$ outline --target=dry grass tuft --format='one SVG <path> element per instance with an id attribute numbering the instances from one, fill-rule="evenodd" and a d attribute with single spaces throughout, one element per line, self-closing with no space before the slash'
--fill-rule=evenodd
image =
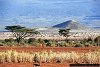
<path id="1" fill-rule="evenodd" d="M 32 53 L 26 52 L 28 53 L 24 52 L 17 52 L 12 50 L 8 50 L 10 51 L 0 52 L 0 63 L 9 62 L 19 63 L 22 62 L 39 62 L 37 63 L 43 62 L 47 62 L 48 63 L 52 62 L 59 63 L 57 62 L 62 63 L 62 62 L 75 63 L 85 63 L 98 64 L 96 63 L 100 64 L 100 52 L 97 51 L 85 53 L 70 52 L 51 52 L 53 51 L 47 52 L 46 51 L 40 52 L 32 52 L 34 53 L 30 52 Z"/>

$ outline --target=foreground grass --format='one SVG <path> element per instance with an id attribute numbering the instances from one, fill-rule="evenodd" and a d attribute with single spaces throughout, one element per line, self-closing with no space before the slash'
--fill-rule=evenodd
<path id="1" fill-rule="evenodd" d="M 93 64 L 98 64 L 96 63 L 100 64 L 100 52 L 98 51 L 91 52 L 85 53 L 70 52 L 55 52 L 49 51 L 51 52 L 42 51 L 44 52 L 26 52 L 28 53 L 24 52 L 17 52 L 12 50 L 8 50 L 10 51 L 0 52 L 0 63 L 9 62 L 9 63 L 12 62 L 16 63 L 25 62 L 39 62 L 39 63 L 43 62 L 47 63 L 46 62 L 50 63 L 48 62 L 62 63 L 62 62 L 73 63 L 87 63 L 90 64 L 88 63 Z"/>

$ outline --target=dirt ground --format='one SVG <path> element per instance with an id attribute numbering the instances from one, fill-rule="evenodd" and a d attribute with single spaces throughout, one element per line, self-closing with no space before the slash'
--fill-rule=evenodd
<path id="1" fill-rule="evenodd" d="M 0 67 L 69 67 L 69 64 L 61 63 L 42 63 L 40 66 L 36 66 L 32 63 L 3 63 L 5 64 L 0 64 Z"/>
<path id="2" fill-rule="evenodd" d="M 73 47 L 0 47 L 0 51 L 13 50 L 15 50 L 19 52 L 23 51 L 26 52 L 34 52 L 47 51 L 52 51 L 57 52 L 57 51 L 61 52 L 65 52 L 68 51 L 66 52 L 70 51 L 83 52 L 87 52 L 91 51 L 100 50 L 100 47 L 85 47 L 87 48 L 83 47 L 75 47 L 77 48 Z"/>

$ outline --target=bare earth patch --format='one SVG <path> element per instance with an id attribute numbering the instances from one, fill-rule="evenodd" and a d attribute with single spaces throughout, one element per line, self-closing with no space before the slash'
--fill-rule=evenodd
<path id="1" fill-rule="evenodd" d="M 39 66 L 36 66 L 32 63 L 3 63 L 5 64 L 0 64 L 0 67 L 69 67 L 69 64 L 65 63 L 43 63 Z"/>
<path id="2" fill-rule="evenodd" d="M 77 48 L 73 47 L 0 47 L 0 51 L 13 50 L 15 50 L 19 52 L 21 51 L 28 52 L 34 52 L 47 51 L 52 51 L 57 52 L 57 51 L 61 52 L 64 51 L 62 52 L 66 51 L 64 52 L 68 51 L 66 52 L 71 51 L 82 52 L 86 52 L 98 50 L 100 49 L 100 47 L 85 47 L 87 48 L 83 47 L 75 47 Z"/>

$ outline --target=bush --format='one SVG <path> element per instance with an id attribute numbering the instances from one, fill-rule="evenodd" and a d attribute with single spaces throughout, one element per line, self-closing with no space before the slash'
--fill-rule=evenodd
<path id="1" fill-rule="evenodd" d="M 30 38 L 29 40 L 28 38 L 28 44 L 32 46 L 40 46 L 40 44 L 38 40 L 34 38 Z"/>
<path id="2" fill-rule="evenodd" d="M 44 42 L 46 45 L 47 46 L 51 46 L 52 47 L 57 46 L 57 41 L 53 40 L 49 40 L 45 39 Z"/>
<path id="3" fill-rule="evenodd" d="M 75 41 L 68 41 L 67 46 L 72 47 L 76 46 L 75 45 Z"/>
<path id="4" fill-rule="evenodd" d="M 78 43 L 73 47 L 83 47 L 83 45 L 84 44 Z"/>
<path id="5" fill-rule="evenodd" d="M 93 39 L 90 37 L 85 41 L 89 42 L 93 42 Z"/>
<path id="6" fill-rule="evenodd" d="M 0 46 L 4 46 L 3 40 L 0 40 Z"/>
<path id="7" fill-rule="evenodd" d="M 35 41 L 37 40 L 34 38 L 29 38 L 28 41 L 29 44 L 31 44 Z"/>
<path id="8" fill-rule="evenodd" d="M 11 43 L 15 41 L 13 38 L 8 38 L 10 39 L 5 39 L 6 44 L 8 42 L 10 42 Z"/>
<path id="9" fill-rule="evenodd" d="M 66 42 L 64 41 L 60 41 L 59 43 L 58 41 L 58 46 L 65 47 L 66 46 Z"/>
<path id="10" fill-rule="evenodd" d="M 91 47 L 91 44 L 87 42 L 83 45 L 86 47 Z"/>
<path id="11" fill-rule="evenodd" d="M 97 36 L 94 40 L 95 43 L 99 43 L 100 45 L 100 36 Z"/>
<path id="12" fill-rule="evenodd" d="M 44 41 L 46 45 L 47 46 L 51 46 L 51 45 L 50 41 L 52 40 L 49 40 L 45 39 Z"/>
<path id="13" fill-rule="evenodd" d="M 44 40 L 40 38 L 38 40 L 39 43 L 44 44 L 45 44 Z"/>
<path id="14" fill-rule="evenodd" d="M 16 39 L 10 38 L 9 39 L 5 39 L 2 43 L 7 46 L 16 46 L 17 44 L 15 40 Z"/>
<path id="15" fill-rule="evenodd" d="M 57 46 L 57 42 L 55 41 L 51 41 L 50 43 L 51 45 L 49 46 L 53 47 Z"/>

